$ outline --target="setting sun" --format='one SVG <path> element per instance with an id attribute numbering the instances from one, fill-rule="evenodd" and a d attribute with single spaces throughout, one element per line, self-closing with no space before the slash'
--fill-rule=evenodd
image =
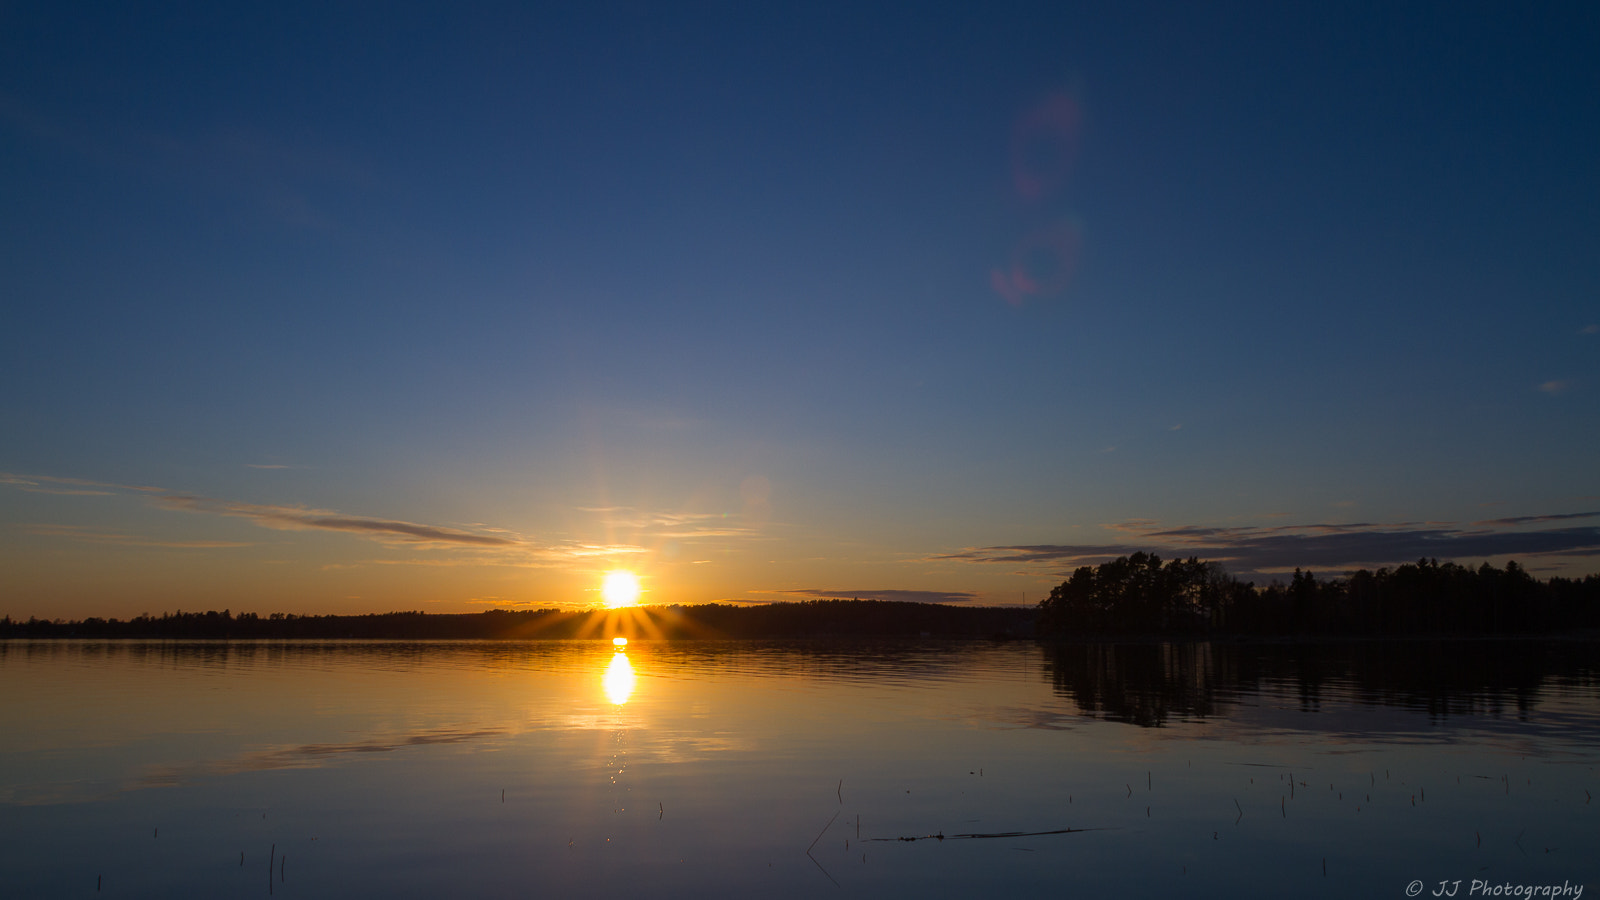
<path id="1" fill-rule="evenodd" d="M 638 577 L 634 573 L 626 571 L 612 571 L 605 576 L 601 590 L 602 597 L 606 606 L 613 609 L 636 605 L 641 591 Z"/>

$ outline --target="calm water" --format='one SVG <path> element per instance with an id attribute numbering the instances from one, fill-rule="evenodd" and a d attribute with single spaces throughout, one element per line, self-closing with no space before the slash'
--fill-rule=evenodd
<path id="1" fill-rule="evenodd" d="M 1242 896 L 1403 897 L 1416 879 L 1431 897 L 1441 880 L 1494 885 L 1600 887 L 1600 654 L 1595 643 L 1407 643 L 1261 646 L 1167 645 L 637 643 L 620 654 L 604 643 L 0 643 L 0 896 L 123 897 L 752 896 Z"/>

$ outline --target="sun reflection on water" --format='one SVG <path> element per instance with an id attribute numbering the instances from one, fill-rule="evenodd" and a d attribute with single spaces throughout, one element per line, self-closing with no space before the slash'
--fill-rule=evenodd
<path id="1" fill-rule="evenodd" d="M 611 660 L 605 671 L 602 680 L 606 695 L 614 705 L 624 705 L 630 698 L 635 688 L 635 675 L 630 661 L 625 652 L 617 652 L 612 655 Z"/>

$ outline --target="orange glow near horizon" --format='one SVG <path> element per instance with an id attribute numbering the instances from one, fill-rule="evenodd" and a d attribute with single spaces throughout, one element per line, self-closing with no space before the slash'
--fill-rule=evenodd
<path id="1" fill-rule="evenodd" d="M 629 571 L 617 570 L 606 574 L 601 589 L 602 598 L 607 608 L 614 609 L 636 606 L 641 592 L 638 576 Z"/>

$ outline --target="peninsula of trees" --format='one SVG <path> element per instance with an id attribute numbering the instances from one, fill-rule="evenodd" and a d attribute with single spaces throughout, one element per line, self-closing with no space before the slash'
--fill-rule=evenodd
<path id="1" fill-rule="evenodd" d="M 1512 560 L 1502 570 L 1486 562 L 1476 569 L 1425 559 L 1392 569 L 1360 570 L 1338 579 L 1321 580 L 1297 568 L 1288 584 L 1274 583 L 1263 588 L 1231 578 L 1220 565 L 1195 559 L 1163 561 L 1155 554 L 1138 553 L 1093 567 L 1080 567 L 1041 603 L 1037 629 L 1041 635 L 1105 634 L 1326 635 L 1394 636 L 1409 635 L 1490 635 L 1557 632 L 1600 627 L 1600 574 L 1578 580 L 1555 577 L 1541 583 Z"/>
<path id="2" fill-rule="evenodd" d="M 629 637 L 692 638 L 896 637 L 991 638 L 1157 637 L 1404 636 L 1551 634 L 1600 629 L 1600 575 L 1538 581 L 1513 561 L 1501 569 L 1485 563 L 1475 569 L 1431 560 L 1322 580 L 1297 569 L 1289 582 L 1259 586 L 1230 577 L 1219 564 L 1195 559 L 1163 561 L 1155 554 L 1139 553 L 1076 571 L 1036 607 L 991 607 L 842 599 L 746 606 L 715 604 L 584 611 L 550 609 L 459 614 L 395 613 L 315 616 L 218 612 L 147 615 L 127 620 L 92 618 L 76 621 L 0 618 L 0 638 L 290 639 L 553 639 Z"/>

